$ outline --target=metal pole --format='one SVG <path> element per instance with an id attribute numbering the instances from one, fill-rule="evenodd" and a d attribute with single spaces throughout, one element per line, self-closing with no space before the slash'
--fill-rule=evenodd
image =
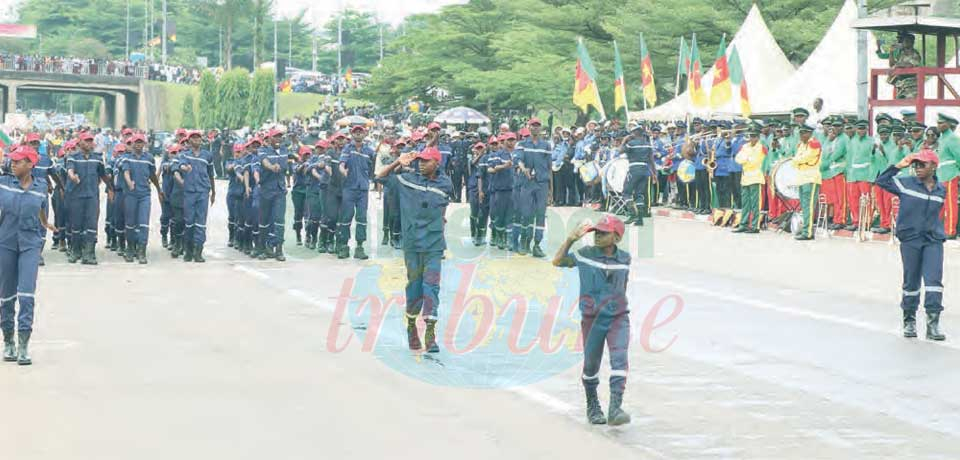
<path id="1" fill-rule="evenodd" d="M 342 20 L 343 22 L 342 11 L 338 21 L 337 54 L 337 70 L 338 80 L 342 72 Z"/>
<path id="2" fill-rule="evenodd" d="M 130 54 L 129 52 L 130 32 L 130 0 L 126 0 L 126 13 L 125 36 L 125 59 L 128 59 Z"/>
<path id="3" fill-rule="evenodd" d="M 287 66 L 292 66 L 292 34 L 293 22 L 291 19 L 289 23 L 288 42 L 288 57 Z"/>
<path id="4" fill-rule="evenodd" d="M 161 39 L 162 45 L 161 64 L 166 65 L 167 59 L 167 0 L 162 0 L 162 35 Z"/>
<path id="5" fill-rule="evenodd" d="M 149 14 L 148 1 L 146 0 L 144 2 L 144 19 L 143 42 L 143 51 L 145 57 L 147 54 L 149 35 Z"/>
<path id="6" fill-rule="evenodd" d="M 678 97 L 679 93 L 681 74 L 681 69 L 683 58 L 684 38 L 685 37 L 681 36 L 680 43 L 680 47 L 678 53 L 678 61 L 677 68 L 675 89 L 675 93 L 674 98 Z"/>
<path id="7" fill-rule="evenodd" d="M 857 105 L 858 115 L 860 119 L 865 119 L 868 117 L 867 96 L 868 87 L 867 72 L 867 30 L 859 29 L 857 33 Z M 867 0 L 858 0 L 858 18 L 865 18 L 867 15 Z"/>
<path id="8" fill-rule="evenodd" d="M 315 72 L 317 71 L 317 60 L 318 56 L 317 41 L 317 37 L 315 33 L 312 37 L 312 71 Z"/>
<path id="9" fill-rule="evenodd" d="M 273 90 L 274 94 L 273 109 L 273 119 L 274 123 L 278 123 L 278 104 L 277 83 L 278 70 L 277 47 L 278 40 L 277 21 L 274 20 L 274 67 L 273 65 L 274 71 Z"/>
<path id="10" fill-rule="evenodd" d="M 218 42 L 219 67 L 223 68 L 223 29 L 222 25 L 219 27 Z"/>
<path id="11" fill-rule="evenodd" d="M 383 24 L 381 23 L 379 27 L 380 54 L 379 56 L 378 67 L 382 67 L 382 61 L 384 56 L 384 52 L 383 29 Z"/>

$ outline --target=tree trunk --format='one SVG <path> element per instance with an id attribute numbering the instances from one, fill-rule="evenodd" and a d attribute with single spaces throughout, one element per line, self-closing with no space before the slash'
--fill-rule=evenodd
<path id="1" fill-rule="evenodd" d="M 224 39 L 226 70 L 232 69 L 232 33 L 233 19 L 231 15 L 227 19 L 225 30 L 225 37 Z"/>

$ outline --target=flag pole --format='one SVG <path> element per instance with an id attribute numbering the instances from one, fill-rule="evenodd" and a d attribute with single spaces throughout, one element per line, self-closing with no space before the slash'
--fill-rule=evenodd
<path id="1" fill-rule="evenodd" d="M 678 55 L 678 60 L 676 76 L 675 94 L 674 97 L 678 97 L 679 93 L 679 88 L 681 77 L 681 69 L 683 57 L 683 52 L 684 38 L 685 37 L 681 36 L 680 41 L 680 45 Z"/>
<path id="2" fill-rule="evenodd" d="M 643 55 L 641 54 L 640 58 L 640 62 L 641 76 L 640 74 L 641 82 L 641 89 L 640 93 L 643 106 L 643 110 L 646 111 L 648 107 L 644 91 L 643 72 Z M 641 45 L 643 42 L 643 34 L 641 31 L 640 35 L 640 39 Z"/>

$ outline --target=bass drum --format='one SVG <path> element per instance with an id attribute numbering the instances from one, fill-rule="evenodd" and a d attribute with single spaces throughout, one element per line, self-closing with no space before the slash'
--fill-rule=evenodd
<path id="1" fill-rule="evenodd" d="M 772 168 L 770 176 L 773 183 L 772 188 L 781 199 L 790 200 L 799 200 L 800 196 L 798 180 L 798 172 L 792 162 L 791 158 L 780 159 Z"/>
<path id="2" fill-rule="evenodd" d="M 687 184 L 692 183 L 695 179 L 695 168 L 694 164 L 691 160 L 685 159 L 679 163 L 677 171 L 677 177 L 681 183 Z"/>
<path id="3" fill-rule="evenodd" d="M 584 184 L 588 186 L 596 184 L 600 178 L 600 171 L 595 161 L 592 161 L 580 166 L 579 171 L 580 177 Z"/>
<path id="4" fill-rule="evenodd" d="M 628 160 L 624 158 L 620 158 L 612 161 L 607 164 L 604 175 L 608 185 L 608 189 L 613 192 L 619 194 L 623 193 L 629 171 L 629 164 Z"/>

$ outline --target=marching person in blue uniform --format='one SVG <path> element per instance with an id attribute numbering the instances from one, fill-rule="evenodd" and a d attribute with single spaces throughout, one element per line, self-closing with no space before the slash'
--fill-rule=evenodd
<path id="1" fill-rule="evenodd" d="M 653 147 L 645 133 L 643 125 L 638 124 L 634 127 L 629 136 L 624 139 L 623 150 L 629 163 L 629 170 L 626 183 L 624 185 L 624 195 L 627 203 L 626 207 L 629 217 L 626 223 L 642 226 L 644 217 L 649 214 L 651 179 L 653 173 L 654 155 Z"/>
<path id="2" fill-rule="evenodd" d="M 323 250 L 323 244 L 320 240 L 319 231 L 323 216 L 324 193 L 329 182 L 329 157 L 325 154 L 329 145 L 326 140 L 320 139 L 314 145 L 314 154 L 305 165 L 306 175 L 306 200 L 305 204 L 306 210 L 307 248 L 314 250 L 318 249 Z"/>
<path id="3" fill-rule="evenodd" d="M 419 164 L 419 171 L 402 173 L 396 176 L 401 212 L 404 259 L 407 272 L 406 299 L 406 309 L 408 345 L 411 350 L 419 350 L 423 347 L 416 324 L 418 317 L 422 315 L 426 328 L 423 342 L 428 353 L 436 353 L 440 351 L 436 341 L 436 326 L 440 304 L 439 296 L 443 253 L 446 248 L 444 233 L 446 208 L 449 202 L 452 185 L 450 178 L 438 169 L 443 157 L 437 148 L 429 147 L 417 154 L 407 153 L 379 173 L 377 177 L 383 177 L 402 167 L 408 167 L 416 158 Z"/>
<path id="4" fill-rule="evenodd" d="M 168 250 L 171 246 L 171 227 L 172 207 L 170 202 L 173 184 L 173 172 L 170 168 L 172 156 L 166 149 L 162 153 L 160 167 L 161 190 L 163 193 L 161 202 L 160 228 L 162 247 Z"/>
<path id="5" fill-rule="evenodd" d="M 352 142 L 346 145 L 341 152 L 339 168 L 344 177 L 343 184 L 343 196 L 337 230 L 339 234 L 337 258 L 342 259 L 349 257 L 350 229 L 355 217 L 355 230 L 354 237 L 356 244 L 354 252 L 354 258 L 364 260 L 368 258 L 364 251 L 363 244 L 366 240 L 367 211 L 369 192 L 369 187 L 375 153 L 371 147 L 365 144 L 366 130 L 363 126 L 354 126 L 351 130 Z"/>
<path id="6" fill-rule="evenodd" d="M 499 138 L 491 137 L 488 142 L 490 151 L 486 156 L 487 170 L 487 176 L 490 181 L 490 192 L 491 244 L 501 250 L 505 249 L 507 242 L 507 226 L 512 204 L 511 197 L 513 186 L 513 165 L 511 155 L 499 147 Z"/>
<path id="7" fill-rule="evenodd" d="M 266 144 L 260 148 L 258 158 L 259 182 L 260 192 L 259 225 L 260 236 L 263 243 L 263 250 L 260 254 L 259 259 L 274 258 L 278 261 L 286 261 L 283 251 L 287 185 L 286 178 L 288 153 L 286 147 L 281 145 L 283 133 L 275 129 L 268 132 L 265 140 Z"/>
<path id="8" fill-rule="evenodd" d="M 233 144 L 229 149 L 231 156 L 224 164 L 224 168 L 228 181 L 227 201 L 228 217 L 228 247 L 236 248 L 242 250 L 241 244 L 243 231 L 242 211 L 244 195 L 244 188 L 242 170 L 241 164 L 244 153 L 244 147 L 240 144 Z"/>
<path id="9" fill-rule="evenodd" d="M 717 202 L 720 209 L 731 209 L 733 205 L 734 187 L 739 186 L 734 184 L 733 165 L 735 164 L 734 159 L 734 152 L 729 132 L 724 132 L 720 138 L 713 140 L 711 146 L 715 151 L 716 168 L 713 173 L 713 178 L 716 186 Z"/>
<path id="10" fill-rule="evenodd" d="M 483 143 L 479 142 L 472 146 L 472 154 L 468 160 L 467 173 L 467 196 L 470 206 L 471 235 L 475 246 L 479 247 L 485 244 L 486 227 L 489 214 L 489 182 L 486 178 L 486 148 Z"/>
<path id="11" fill-rule="evenodd" d="M 338 226 L 343 195 L 343 189 L 345 177 L 340 166 L 341 153 L 346 142 L 346 137 L 341 133 L 336 133 L 332 139 L 333 144 L 328 153 L 330 168 L 330 177 L 324 199 L 324 218 L 321 224 L 321 240 L 326 242 L 321 252 L 337 254 L 339 248 L 337 238 L 339 238 Z"/>
<path id="12" fill-rule="evenodd" d="M 159 199 L 163 201 L 163 193 L 156 174 L 156 165 L 152 156 L 145 151 L 146 137 L 140 132 L 130 137 L 131 149 L 119 166 L 120 182 L 126 187 L 123 193 L 126 240 L 129 246 L 125 254 L 125 262 L 133 262 L 135 256 L 139 264 L 147 264 L 146 247 L 148 241 L 151 204 L 150 183 L 156 188 Z"/>
<path id="13" fill-rule="evenodd" d="M 113 201 L 107 204 L 105 232 L 107 236 L 107 247 L 112 251 L 117 252 L 119 256 L 126 257 L 127 245 L 125 230 L 124 201 L 124 189 L 119 171 L 120 167 L 127 157 L 127 145 L 123 143 L 117 143 L 113 148 L 112 157 L 107 161 L 105 170 L 110 179 L 111 186 L 114 191 L 115 197 Z"/>
<path id="14" fill-rule="evenodd" d="M 33 330 L 34 310 L 38 270 L 43 239 L 42 227 L 54 232 L 56 228 L 48 223 L 44 204 L 47 199 L 47 184 L 33 178 L 31 169 L 39 161 L 37 152 L 29 146 L 18 146 L 8 157 L 10 161 L 10 175 L 0 176 L 0 327 L 4 339 L 3 360 L 24 365 L 33 364 L 27 347 Z M 14 307 L 19 302 L 19 313 Z"/>
<path id="15" fill-rule="evenodd" d="M 899 198 L 900 202 L 896 225 L 896 235 L 900 242 L 900 249 L 903 268 L 903 278 L 901 306 L 903 318 L 903 337 L 917 337 L 916 312 L 919 306 L 921 290 L 924 295 L 924 307 L 926 314 L 926 336 L 928 340 L 942 341 L 947 337 L 940 331 L 939 321 L 942 310 L 944 250 L 946 235 L 940 213 L 946 194 L 946 189 L 936 176 L 939 160 L 935 151 L 924 149 L 918 153 L 906 156 L 896 164 L 889 167 L 877 177 L 876 184 Z M 900 170 L 911 166 L 916 176 L 899 176 Z"/>
<path id="16" fill-rule="evenodd" d="M 188 262 L 193 261 L 200 263 L 206 262 L 202 254 L 206 238 L 207 215 L 209 206 L 215 203 L 214 175 L 213 156 L 209 151 L 201 149 L 203 141 L 201 131 L 194 130 L 189 132 L 187 137 L 190 147 L 179 154 L 177 168 L 183 179 L 184 197 L 183 209 L 185 228 L 184 240 L 185 250 L 184 261 Z"/>
<path id="17" fill-rule="evenodd" d="M 580 281 L 579 307 L 581 315 L 581 332 L 583 341 L 584 359 L 582 382 L 585 389 L 588 421 L 592 424 L 622 425 L 630 422 L 630 416 L 621 408 L 628 371 L 628 352 L 630 328 L 628 300 L 626 294 L 626 289 L 631 261 L 630 254 L 616 247 L 623 237 L 625 224 L 613 215 L 605 214 L 596 225 L 583 224 L 573 231 L 559 249 L 553 260 L 553 265 L 559 267 L 577 268 Z M 598 397 L 599 375 L 605 342 L 610 354 L 610 396 L 608 418 L 604 416 Z M 589 232 L 595 232 L 593 245 L 571 251 L 572 245 Z"/>
<path id="18" fill-rule="evenodd" d="M 384 222 L 387 232 L 387 241 L 383 244 L 391 244 L 394 249 L 401 249 L 401 223 L 399 195 L 395 176 L 404 171 L 395 169 L 392 173 L 384 177 L 378 176 L 378 180 L 383 183 L 383 210 Z M 382 167 L 388 166 L 398 159 L 402 152 L 406 147 L 406 140 L 402 138 L 395 141 L 391 148 L 390 156 L 386 158 L 390 162 Z"/>
<path id="19" fill-rule="evenodd" d="M 99 185 L 101 181 L 107 188 L 108 202 L 113 204 L 115 195 L 103 162 L 93 151 L 94 145 L 94 136 L 89 132 L 82 132 L 79 137 L 79 152 L 67 159 L 66 166 L 68 180 L 67 189 L 70 199 L 68 206 L 70 210 L 71 237 L 74 241 L 68 261 L 74 263 L 82 258 L 82 263 L 88 265 L 97 265 L 95 247 L 97 236 L 97 225 L 99 213 Z"/>
<path id="20" fill-rule="evenodd" d="M 531 253 L 533 257 L 541 258 L 545 255 L 540 246 L 545 228 L 547 196 L 549 192 L 551 173 L 551 151 L 550 144 L 540 137 L 541 127 L 541 121 L 537 118 L 531 118 L 528 122 L 530 137 L 521 142 L 518 146 L 522 153 L 521 168 L 523 175 L 521 194 L 519 205 L 521 210 L 522 233 L 520 243 L 520 253 L 525 254 L 530 246 L 532 238 L 533 244 Z"/>
<path id="21" fill-rule="evenodd" d="M 54 183 L 59 189 L 62 184 L 59 177 L 56 173 L 53 162 L 50 157 L 46 148 L 47 143 L 41 143 L 41 138 L 39 134 L 35 133 L 28 133 L 24 138 L 24 144 L 34 149 L 38 154 L 38 161 L 34 166 L 32 170 L 32 175 L 34 179 L 42 182 L 47 188 L 48 196 L 54 193 Z M 44 200 L 44 210 L 50 209 L 50 205 L 49 200 Z M 41 229 L 44 239 L 45 246 L 46 228 Z M 40 261 L 40 266 L 44 266 L 44 260 L 41 254 Z M 53 236 L 56 237 L 56 231 Z"/>
<path id="22" fill-rule="evenodd" d="M 302 245 L 303 241 L 301 233 L 304 227 L 305 208 L 306 200 L 306 181 L 307 177 L 305 165 L 310 159 L 313 152 L 313 146 L 307 145 L 301 145 L 297 153 L 297 160 L 294 164 L 289 164 L 292 170 L 291 200 L 294 206 L 293 229 L 295 233 L 296 245 Z"/>
<path id="23" fill-rule="evenodd" d="M 257 258 L 262 250 L 262 244 L 259 226 L 259 214 L 260 192 L 258 181 L 258 152 L 262 142 L 259 138 L 254 137 L 245 144 L 245 154 L 241 163 L 244 188 L 244 204 L 243 208 L 244 230 L 244 244 L 242 249 L 243 253 L 251 257 Z"/>
<path id="24" fill-rule="evenodd" d="M 183 239 L 185 228 L 183 217 L 183 178 L 177 169 L 179 162 L 179 154 L 182 148 L 180 144 L 174 143 L 167 148 L 167 161 L 162 170 L 163 182 L 162 190 L 169 206 L 170 243 L 168 248 L 173 258 L 177 258 L 183 253 L 184 245 Z"/>
<path id="25" fill-rule="evenodd" d="M 54 223 L 57 229 L 54 235 L 54 248 L 62 252 L 67 252 L 68 248 L 68 228 L 69 230 L 67 202 L 65 191 L 65 185 L 67 180 L 65 174 L 65 159 L 74 152 L 76 144 L 76 140 L 70 140 L 66 142 L 58 153 L 57 158 L 52 169 L 57 185 L 51 200 L 54 213 Z"/>
<path id="26" fill-rule="evenodd" d="M 512 132 L 508 132 L 501 135 L 504 151 L 510 156 L 512 167 L 512 190 L 510 196 L 510 205 L 508 215 L 508 228 L 507 232 L 508 240 L 507 248 L 509 252 L 519 253 L 520 249 L 520 238 L 522 229 L 520 208 L 521 196 L 521 191 L 523 174 L 521 170 L 522 152 L 516 148 L 517 140 L 517 134 Z M 520 131 L 526 131 L 525 127 Z"/>

